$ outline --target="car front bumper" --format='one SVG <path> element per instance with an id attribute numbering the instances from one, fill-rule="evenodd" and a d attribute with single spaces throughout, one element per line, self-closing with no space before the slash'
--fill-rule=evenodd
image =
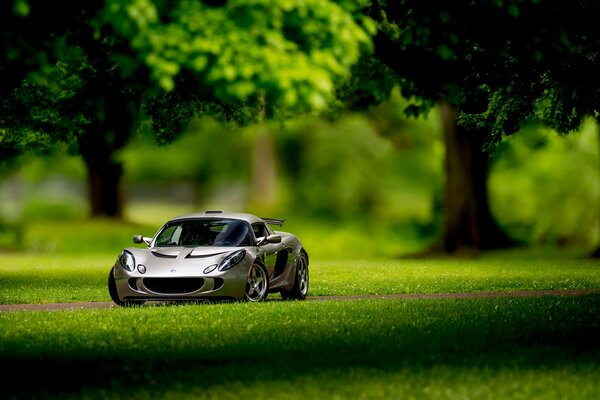
<path id="1" fill-rule="evenodd" d="M 116 288 L 120 301 L 133 300 L 142 301 L 159 300 L 157 301 L 177 300 L 228 299 L 240 300 L 244 299 L 248 272 L 250 264 L 249 260 L 245 260 L 229 270 L 223 272 L 215 271 L 209 274 L 201 274 L 179 273 L 174 270 L 167 273 L 153 274 L 142 274 L 137 271 L 130 272 L 126 270 L 117 262 L 114 267 Z"/>

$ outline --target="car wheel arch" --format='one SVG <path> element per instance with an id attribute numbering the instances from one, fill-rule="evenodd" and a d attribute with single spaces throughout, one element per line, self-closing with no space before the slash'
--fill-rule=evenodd
<path id="1" fill-rule="evenodd" d="M 302 247 L 300 250 L 300 254 L 304 255 L 306 258 L 307 265 L 311 264 L 310 263 L 308 254 L 306 250 Z"/>
<path id="2" fill-rule="evenodd" d="M 252 262 L 248 270 L 248 278 L 245 291 L 244 297 L 244 301 L 258 302 L 263 301 L 266 299 L 269 293 L 270 285 L 270 278 L 268 275 L 267 269 L 257 256 Z M 260 275 L 264 276 L 264 280 L 260 280 L 264 283 L 264 287 L 260 288 L 256 286 L 248 292 L 249 288 L 250 281 L 254 279 L 254 274 L 253 270 L 257 270 L 261 270 Z M 250 298 L 250 293 L 255 293 L 257 289 L 260 290 L 261 295 L 260 299 L 254 299 Z"/>
<path id="3" fill-rule="evenodd" d="M 308 254 L 302 249 L 299 255 L 293 270 L 293 274 L 294 278 L 292 281 L 292 286 L 281 291 L 281 295 L 284 300 L 304 300 L 307 295 L 309 283 L 308 274 Z M 304 274 L 301 275 L 298 268 L 302 259 L 304 259 Z"/>

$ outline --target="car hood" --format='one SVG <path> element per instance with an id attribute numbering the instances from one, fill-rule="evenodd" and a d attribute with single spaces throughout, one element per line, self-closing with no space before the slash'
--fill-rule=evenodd
<path id="1" fill-rule="evenodd" d="M 189 276 L 197 274 L 199 269 L 211 265 L 218 264 L 228 255 L 238 250 L 245 249 L 251 254 L 255 254 L 247 247 L 156 247 L 154 248 L 127 248 L 126 250 L 132 253 L 135 258 L 136 265 L 143 264 L 147 270 L 145 276 L 160 276 L 166 273 L 173 277 L 172 273 L 176 270 L 178 275 L 185 275 Z"/>
<path id="2" fill-rule="evenodd" d="M 221 262 L 225 256 L 241 249 L 251 250 L 246 247 L 203 247 L 156 247 L 143 249 L 139 248 L 127 248 L 126 250 L 130 252 L 134 255 L 137 264 L 141 263 L 143 264 L 158 265 L 164 263 L 183 263 L 187 262 L 212 264 Z"/>

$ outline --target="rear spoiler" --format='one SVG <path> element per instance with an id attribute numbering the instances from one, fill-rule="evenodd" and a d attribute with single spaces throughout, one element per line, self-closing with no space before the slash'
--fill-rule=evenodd
<path id="1" fill-rule="evenodd" d="M 285 221 L 285 219 L 267 218 L 260 218 L 264 221 L 269 224 L 274 225 L 282 226 Z"/>

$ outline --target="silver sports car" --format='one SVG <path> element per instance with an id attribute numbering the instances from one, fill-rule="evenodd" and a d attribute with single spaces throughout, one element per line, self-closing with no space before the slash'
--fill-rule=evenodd
<path id="1" fill-rule="evenodd" d="M 307 253 L 296 236 L 290 233 L 271 230 L 272 225 L 282 226 L 284 220 L 257 217 L 249 214 L 207 211 L 200 214 L 183 215 L 169 221 L 161 227 L 153 238 L 134 235 L 134 243 L 145 243 L 148 248 L 130 247 L 124 249 L 118 257 L 109 274 L 108 287 L 111 298 L 117 304 L 123 306 L 143 303 L 147 301 L 173 300 L 177 301 L 230 299 L 256 302 L 264 300 L 270 292 L 279 292 L 284 299 L 306 299 L 309 280 L 308 266 L 309 262 Z"/>

